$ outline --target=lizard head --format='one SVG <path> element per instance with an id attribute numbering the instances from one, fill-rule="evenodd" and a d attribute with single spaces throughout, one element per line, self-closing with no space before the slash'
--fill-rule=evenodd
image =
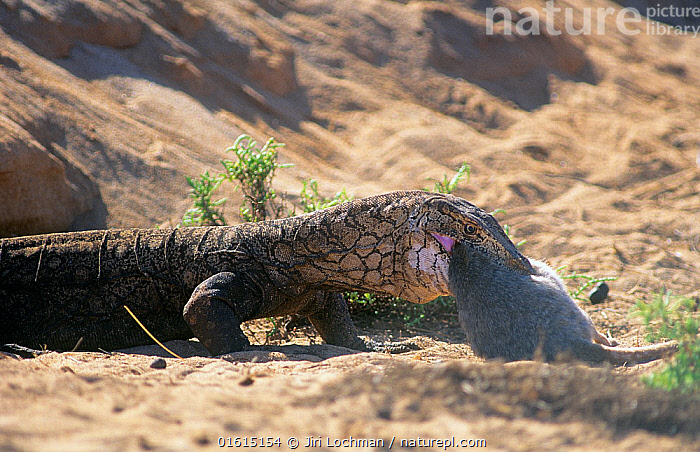
<path id="1" fill-rule="evenodd" d="M 434 287 L 442 286 L 455 243 L 461 243 L 481 252 L 494 262 L 522 274 L 533 274 L 534 270 L 528 259 L 520 253 L 510 240 L 494 217 L 476 206 L 461 198 L 455 196 L 442 194 L 431 194 L 415 207 L 410 215 L 409 222 L 412 232 L 412 251 L 409 255 L 409 265 L 435 280 Z"/>
<path id="2" fill-rule="evenodd" d="M 417 210 L 417 226 L 434 238 L 446 252 L 451 255 L 454 244 L 458 242 L 474 248 L 488 256 L 495 262 L 522 274 L 533 274 L 534 270 L 528 259 L 519 252 L 516 247 L 507 236 L 495 218 L 478 207 L 461 198 L 455 196 L 437 194 L 424 202 Z"/>

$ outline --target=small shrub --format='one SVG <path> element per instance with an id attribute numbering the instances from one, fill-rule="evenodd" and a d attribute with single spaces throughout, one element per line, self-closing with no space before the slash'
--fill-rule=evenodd
<path id="1" fill-rule="evenodd" d="M 463 163 L 452 178 L 448 182 L 447 174 L 443 174 L 442 180 L 436 180 L 433 190 L 436 193 L 451 194 L 457 187 L 460 182 L 466 178 L 467 183 L 468 182 L 471 174 L 471 166 L 465 163 Z M 434 180 L 433 178 L 428 180 Z"/>
<path id="2" fill-rule="evenodd" d="M 407 328 L 415 328 L 420 327 L 423 321 L 427 319 L 434 320 L 443 314 L 452 314 L 455 310 L 454 306 L 455 301 L 453 296 L 441 296 L 425 304 L 415 304 L 397 297 L 355 292 L 344 293 L 349 309 L 353 316 L 366 317 L 378 317 L 386 320 L 391 319 L 399 320 Z M 455 317 L 450 317 L 448 321 L 453 321 Z"/>
<path id="3" fill-rule="evenodd" d="M 223 207 L 226 200 L 225 197 L 216 201 L 211 200 L 213 193 L 221 184 L 224 179 L 219 175 L 211 177 L 207 171 L 200 175 L 200 179 L 186 177 L 187 183 L 191 186 L 189 195 L 193 200 L 193 207 L 184 214 L 182 221 L 183 226 L 206 226 L 227 225 L 223 215 Z"/>
<path id="4" fill-rule="evenodd" d="M 677 341 L 679 346 L 679 350 L 670 363 L 657 372 L 642 377 L 644 382 L 650 386 L 671 390 L 677 390 L 700 397 L 700 336 L 698 336 L 699 323 L 698 301 L 688 297 L 676 296 L 665 290 L 655 295 L 651 302 L 638 301 L 633 309 L 632 314 L 642 318 L 647 332 L 646 341 L 655 342 L 665 338 Z"/>
<path id="5" fill-rule="evenodd" d="M 352 313 L 357 314 L 363 314 L 376 315 L 378 314 L 377 307 L 377 295 L 369 293 L 362 293 L 354 291 L 356 292 L 348 292 L 344 293 L 344 297 L 348 306 Z"/>
<path id="6" fill-rule="evenodd" d="M 408 327 L 414 327 L 421 326 L 421 322 L 425 319 L 431 319 L 436 317 L 442 313 L 453 313 L 455 310 L 455 298 L 452 296 L 440 296 L 428 303 L 422 304 L 416 304 L 400 300 L 406 305 L 402 307 L 404 324 Z"/>
<path id="7" fill-rule="evenodd" d="M 237 161 L 221 160 L 225 171 L 211 176 L 207 170 L 197 178 L 185 177 L 190 187 L 190 196 L 193 200 L 193 207 L 186 212 L 181 222 L 181 226 L 219 226 L 227 224 L 223 214 L 223 207 L 227 198 L 212 201 L 213 194 L 225 180 L 236 182 L 243 192 L 244 200 L 239 210 L 242 218 L 249 222 L 263 221 L 270 217 L 279 217 L 283 207 L 273 205 L 277 196 L 272 186 L 272 182 L 276 169 L 289 167 L 294 165 L 277 163 L 277 149 L 285 144 L 275 142 L 274 138 L 270 138 L 262 148 L 258 148 L 257 143 L 246 135 L 240 135 L 226 152 L 233 151 L 237 157 Z"/>
<path id="8" fill-rule="evenodd" d="M 283 208 L 274 206 L 274 201 L 277 196 L 272 186 L 272 182 L 276 169 L 294 166 L 290 164 L 284 165 L 277 163 L 278 154 L 277 149 L 285 144 L 275 142 L 274 138 L 269 138 L 262 148 L 258 148 L 256 142 L 246 135 L 242 135 L 237 138 L 232 147 L 228 148 L 226 152 L 234 152 L 238 159 L 236 161 L 226 160 L 221 161 L 225 171 L 223 176 L 230 181 L 237 181 L 244 194 L 244 201 L 240 209 L 241 217 L 246 221 L 252 222 L 265 221 L 269 216 L 278 217 Z"/>
<path id="9" fill-rule="evenodd" d="M 613 281 L 619 278 L 610 276 L 604 277 L 595 277 L 585 274 L 579 274 L 574 271 L 568 275 L 564 275 L 563 272 L 567 265 L 563 265 L 554 270 L 564 280 L 569 280 L 574 281 L 583 280 L 576 289 L 569 291 L 570 296 L 575 299 L 581 301 L 587 301 L 587 299 L 581 295 L 588 288 L 600 282 L 607 281 Z"/>
<path id="10" fill-rule="evenodd" d="M 226 198 L 211 202 L 212 196 L 224 180 L 237 181 L 244 194 L 244 200 L 239 210 L 241 216 L 245 221 L 252 222 L 265 221 L 269 215 L 278 217 L 282 209 L 273 205 L 276 195 L 272 183 L 276 169 L 293 166 L 289 164 L 283 165 L 277 163 L 277 149 L 285 144 L 275 142 L 274 138 L 270 138 L 262 148 L 258 148 L 256 142 L 246 135 L 240 135 L 226 152 L 232 151 L 237 155 L 238 161 L 221 160 L 225 172 L 212 177 L 207 170 L 198 179 L 186 177 L 187 183 L 191 186 L 190 195 L 193 199 L 193 207 L 186 212 L 181 222 L 182 226 L 214 226 L 227 225 L 222 212 Z M 281 331 L 277 319 L 270 317 L 274 329 L 267 334 L 267 340 Z"/>
<path id="11" fill-rule="evenodd" d="M 302 189 L 300 195 L 300 203 L 303 213 L 310 213 L 340 204 L 353 199 L 352 197 L 347 194 L 345 188 L 338 192 L 332 197 L 324 197 L 318 193 L 318 182 L 313 179 L 309 179 L 302 182 Z"/>

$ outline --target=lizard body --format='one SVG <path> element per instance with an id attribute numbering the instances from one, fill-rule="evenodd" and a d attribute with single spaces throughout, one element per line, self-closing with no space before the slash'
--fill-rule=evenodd
<path id="1" fill-rule="evenodd" d="M 448 293 L 449 254 L 455 243 L 467 243 L 489 256 L 496 264 L 527 275 L 533 271 L 528 260 L 518 252 L 493 217 L 467 201 L 454 196 L 406 190 L 355 200 L 310 214 L 278 220 L 233 226 L 153 230 L 132 229 L 76 232 L 4 239 L 0 240 L 0 344 L 13 342 L 32 347 L 46 346 L 51 349 L 72 349 L 82 337 L 81 349 L 118 349 L 151 342 L 122 307 L 126 304 L 160 340 L 199 338 L 213 355 L 240 350 L 250 345 L 239 325 L 250 319 L 295 313 L 307 316 L 327 343 L 360 349 L 374 346 L 358 338 L 340 291 L 356 290 L 397 296 L 419 304 Z"/>

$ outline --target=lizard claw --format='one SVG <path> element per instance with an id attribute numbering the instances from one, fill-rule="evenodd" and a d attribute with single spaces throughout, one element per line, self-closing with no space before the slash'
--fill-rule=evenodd
<path id="1" fill-rule="evenodd" d="M 9 344 L 4 344 L 0 345 L 0 352 L 2 352 L 18 356 L 22 358 L 34 358 L 39 355 L 47 353 L 49 351 L 43 350 L 34 349 L 11 343 Z"/>
<path id="2" fill-rule="evenodd" d="M 396 354 L 399 353 L 404 353 L 419 350 L 421 347 L 406 340 L 401 342 L 381 342 L 370 339 L 363 339 L 367 350 L 375 352 Z"/>

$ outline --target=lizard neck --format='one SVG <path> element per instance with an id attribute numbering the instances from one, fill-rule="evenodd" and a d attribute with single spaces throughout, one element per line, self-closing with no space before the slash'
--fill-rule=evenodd
<path id="1" fill-rule="evenodd" d="M 296 274 L 296 279 L 326 290 L 345 290 L 377 293 L 400 297 L 415 303 L 426 303 L 438 296 L 449 294 L 448 283 L 449 257 L 434 241 L 406 221 L 412 206 L 407 205 L 405 209 L 381 209 L 381 204 L 359 205 L 348 204 L 342 208 L 324 211 L 285 220 L 281 234 L 284 238 L 273 252 L 272 259 L 294 263 L 289 270 Z"/>

